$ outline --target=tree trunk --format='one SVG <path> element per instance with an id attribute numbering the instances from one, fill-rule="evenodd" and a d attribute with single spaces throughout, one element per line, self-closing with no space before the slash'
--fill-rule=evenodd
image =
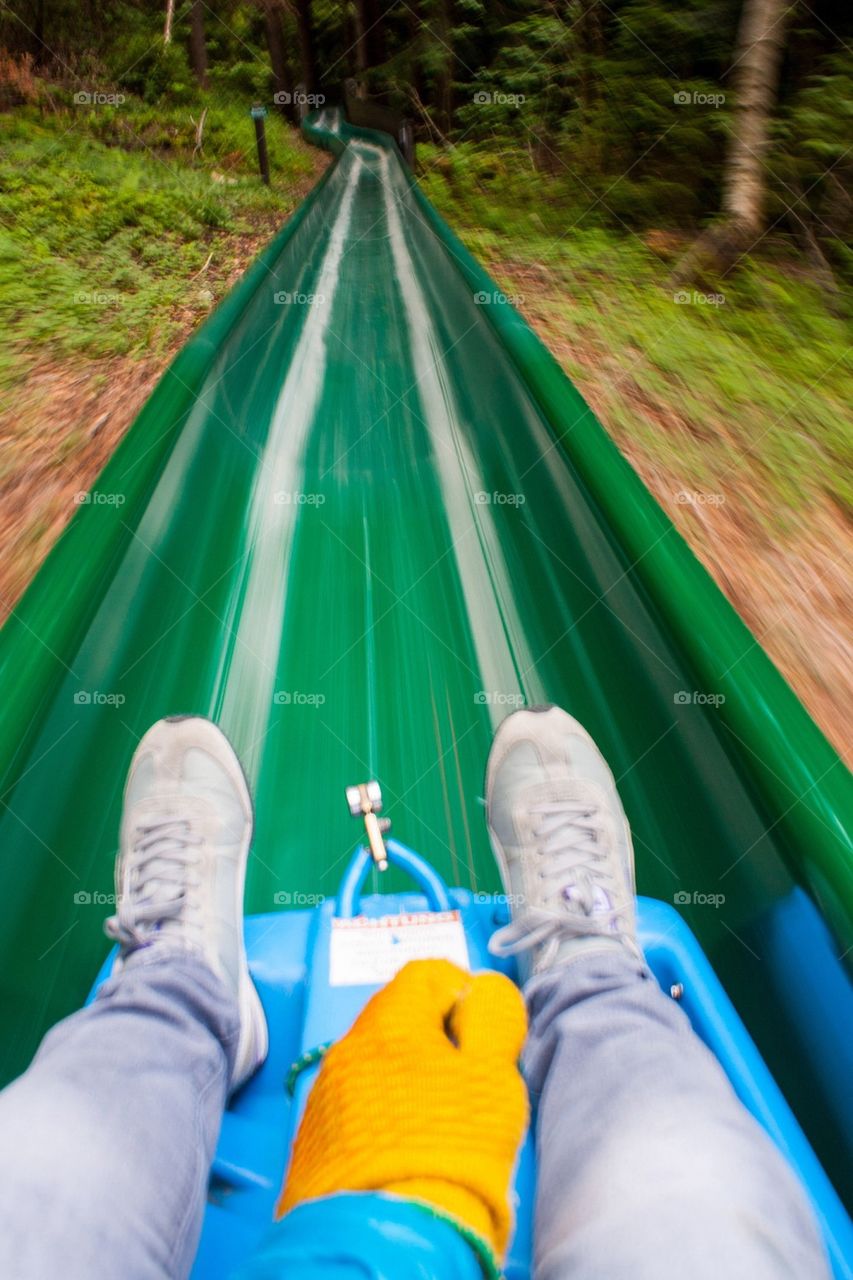
<path id="1" fill-rule="evenodd" d="M 168 45 L 171 41 L 172 37 L 172 30 L 174 14 L 174 0 L 167 0 L 166 5 L 166 10 L 163 37 L 164 45 Z"/>
<path id="2" fill-rule="evenodd" d="M 764 165 L 770 122 L 777 98 L 786 17 L 790 6 L 785 0 L 745 0 L 738 36 L 736 60 L 732 76 L 732 86 L 736 95 L 734 119 L 724 178 L 723 209 L 730 219 L 742 224 L 749 235 L 760 235 L 764 227 L 764 210 L 766 187 Z"/>
<path id="3" fill-rule="evenodd" d="M 381 66 L 386 60 L 387 56 L 384 16 L 379 0 L 366 0 L 366 12 L 369 18 L 366 34 L 368 55 L 369 62 L 371 67 Z"/>
<path id="4" fill-rule="evenodd" d="M 208 64 L 204 25 L 204 19 L 203 0 L 192 0 L 190 12 L 190 61 L 198 82 L 202 88 L 207 88 L 207 70 Z"/>
<path id="5" fill-rule="evenodd" d="M 286 101 L 285 97 L 292 89 L 291 78 L 289 71 L 280 7 L 276 0 L 265 0 L 264 11 L 267 40 L 274 85 L 274 94 L 282 97 L 274 97 L 274 101 L 282 113 L 296 120 L 295 104 Z"/>
<path id="6" fill-rule="evenodd" d="M 570 10 L 568 30 L 575 33 L 575 53 L 578 81 L 578 96 L 581 109 L 580 117 L 582 122 L 579 143 L 583 166 L 590 173 L 602 172 L 601 131 L 589 127 L 593 119 L 599 96 L 595 62 L 603 57 L 605 50 L 600 0 L 579 0 L 578 8 Z M 552 150 L 545 161 L 545 167 L 560 161 Z M 536 157 L 537 168 L 542 164 L 542 157 Z"/>
<path id="7" fill-rule="evenodd" d="M 367 7 L 367 0 L 356 0 L 354 10 L 355 41 L 354 46 L 356 77 L 361 78 L 368 68 L 369 64 L 367 41 L 367 31 L 369 24 L 369 19 Z M 363 86 L 359 85 L 360 91 L 363 92 Z"/>
<path id="8" fill-rule="evenodd" d="M 700 236 L 676 268 L 671 280 L 678 284 L 707 268 L 720 275 L 731 269 L 739 257 L 750 250 L 764 232 L 766 191 L 765 159 L 769 138 L 769 128 L 777 97 L 787 14 L 791 6 L 787 0 L 744 0 L 730 82 L 736 98 L 723 178 L 722 221 Z"/>
<path id="9" fill-rule="evenodd" d="M 412 4 L 406 6 L 405 20 L 407 25 L 409 57 L 408 67 L 409 82 L 413 96 L 416 102 L 422 106 L 422 101 L 426 95 L 426 86 L 423 68 L 421 43 L 423 38 L 424 25 L 422 21 L 417 3 L 413 0 Z"/>
<path id="10" fill-rule="evenodd" d="M 450 133 L 452 128 L 453 108 L 453 65 L 454 59 L 452 51 L 452 0 L 439 0 L 438 15 L 438 31 L 442 52 L 441 70 L 437 80 L 437 95 L 439 111 L 445 133 Z"/>
<path id="11" fill-rule="evenodd" d="M 300 55 L 302 81 L 305 87 L 305 92 L 311 94 L 315 92 L 317 81 L 315 65 L 313 30 L 311 7 L 311 0 L 295 0 L 295 8 Z"/>
<path id="12" fill-rule="evenodd" d="M 32 33 L 33 40 L 32 47 L 34 61 L 36 65 L 43 65 L 46 61 L 47 47 L 45 43 L 45 0 L 38 0 L 36 7 L 34 26 Z"/>
<path id="13" fill-rule="evenodd" d="M 577 32 L 576 36 L 579 68 L 578 73 L 578 92 L 581 104 L 586 115 L 590 114 L 597 97 L 597 83 L 592 67 L 592 61 L 604 53 L 604 45 L 599 0 L 580 0 L 577 11 L 577 17 L 571 20 L 569 29 L 576 28 Z"/>

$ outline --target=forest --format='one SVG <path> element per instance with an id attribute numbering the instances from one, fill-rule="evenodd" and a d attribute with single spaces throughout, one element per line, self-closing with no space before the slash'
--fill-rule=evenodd
<path id="1" fill-rule="evenodd" d="M 843 0 L 563 0 L 410 0 L 337 2 L 330 0 L 30 0 L 30 5 L 4 5 L 0 11 L 0 47 L 81 91 L 126 90 L 150 102 L 190 103 L 209 93 L 266 102 L 295 120 L 306 106 L 352 94 L 371 97 L 412 119 L 418 138 L 452 149 L 466 142 L 488 154 L 525 151 L 524 171 L 549 175 L 548 228 L 580 216 L 614 227 L 704 229 L 704 239 L 679 268 L 688 275 L 704 265 L 727 270 L 771 228 L 807 263 L 830 293 L 851 270 L 853 73 L 850 54 L 851 12 Z"/>

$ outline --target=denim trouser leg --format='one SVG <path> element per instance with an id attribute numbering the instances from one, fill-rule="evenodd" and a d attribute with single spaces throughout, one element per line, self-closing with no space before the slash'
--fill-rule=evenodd
<path id="1" fill-rule="evenodd" d="M 829 1274 L 822 1243 L 800 1185 L 773 1144 L 738 1101 L 716 1059 L 693 1032 L 684 1013 L 638 962 L 618 952 L 583 957 L 533 980 L 526 989 L 532 1026 L 525 1054 L 526 1076 L 539 1099 L 535 1280 L 797 1280 L 821 1280 Z"/>
<path id="2" fill-rule="evenodd" d="M 170 1280 L 187 1276 L 192 1265 L 201 1226 L 209 1167 L 218 1137 L 238 1029 L 237 1004 L 211 970 L 189 954 L 153 948 L 136 952 L 120 975 L 106 983 L 95 1002 L 57 1025 L 46 1037 L 30 1069 L 0 1094 L 0 1275 L 6 1280 L 96 1280 Z"/>
<path id="3" fill-rule="evenodd" d="M 530 984 L 531 1032 L 526 1055 L 529 1080 L 539 1096 L 539 1182 L 536 1229 L 536 1280 L 719 1280 L 819 1280 L 828 1274 L 817 1232 L 797 1182 L 771 1143 L 736 1100 L 718 1064 L 693 1034 L 682 1012 L 627 955 L 582 958 Z M 0 1095 L 0 1275 L 6 1280 L 91 1280 L 101 1276 L 126 1280 L 170 1280 L 187 1276 L 192 1264 L 203 1214 L 208 1169 L 217 1141 L 238 1027 L 236 1006 L 220 981 L 201 963 L 185 954 L 139 952 L 90 1006 L 51 1031 L 28 1072 Z"/>

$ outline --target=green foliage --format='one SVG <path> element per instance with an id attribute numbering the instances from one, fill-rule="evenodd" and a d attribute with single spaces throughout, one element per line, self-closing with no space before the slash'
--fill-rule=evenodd
<path id="1" fill-rule="evenodd" d="M 260 60 L 236 60 L 226 67 L 213 67 L 210 73 L 211 83 L 217 87 L 223 96 L 233 100 L 241 96 L 246 101 L 257 100 L 271 101 L 272 97 L 272 83 L 270 70 Z"/>
<path id="2" fill-rule="evenodd" d="M 531 314 L 580 386 L 588 386 L 592 362 L 606 420 L 618 438 L 638 444 L 665 475 L 678 470 L 714 490 L 727 473 L 762 487 L 764 517 L 775 500 L 778 514 L 808 504 L 815 492 L 852 503 L 849 431 L 849 305 L 840 289 L 853 278 L 853 62 L 845 43 L 852 17 L 841 0 L 794 6 L 768 163 L 770 239 L 718 287 L 725 303 L 679 302 L 663 287 L 673 261 L 697 230 L 719 212 L 726 141 L 732 114 L 731 71 L 743 0 L 501 0 L 388 0 L 369 35 L 368 90 L 419 125 L 419 176 L 426 193 Z M 273 84 L 264 7 L 255 0 L 231 0 L 204 8 L 208 84 L 201 89 L 189 63 L 189 6 L 177 5 L 172 43 L 163 45 L 164 0 L 52 0 L 44 6 L 46 53 L 13 2 L 0 8 L 0 321 L 0 385 L 17 377 L 19 350 L 36 343 L 58 355 L 165 352 L 189 319 L 202 318 L 227 284 L 206 264 L 227 258 L 228 238 L 256 231 L 258 241 L 288 212 L 312 163 L 276 111 L 266 121 L 274 187 L 267 191 L 257 179 L 250 101 L 272 102 Z M 316 60 L 331 100 L 356 69 L 352 0 L 311 0 Z M 273 8 L 281 23 L 287 86 L 303 80 L 294 5 Z M 125 96 L 119 105 L 75 102 L 80 91 Z"/>
<path id="3" fill-rule="evenodd" d="M 568 17 L 531 15 L 505 28 L 503 42 L 491 63 L 478 69 L 475 86 L 459 85 L 459 105 L 457 113 L 461 136 L 472 135 L 479 138 L 514 137 L 526 131 L 534 143 L 541 145 L 543 136 L 550 137 L 559 130 L 567 112 L 573 109 L 573 79 L 570 55 L 573 42 L 572 29 Z"/>
<path id="4" fill-rule="evenodd" d="M 57 353 L 84 352 L 94 356 L 167 349 L 189 311 L 202 317 L 215 300 L 206 275 L 194 281 L 212 252 L 217 256 L 226 236 L 273 229 L 295 203 L 294 185 L 313 169 L 308 152 L 279 118 L 267 120 L 273 187 L 267 190 L 257 178 L 252 125 L 246 110 L 209 102 L 202 156 L 193 158 L 196 118 L 185 108 L 156 109 L 128 96 L 122 106 L 72 106 L 43 115 L 32 108 L 0 117 L 0 199 L 7 214 L 0 237 L 0 322 L 8 351 L 18 342 L 49 344 Z"/>
<path id="5" fill-rule="evenodd" d="M 606 420 L 618 438 L 636 441 L 665 474 L 681 473 L 714 490 L 726 474 L 764 487 L 763 518 L 782 519 L 781 512 L 803 509 L 821 492 L 845 508 L 853 507 L 853 456 L 848 421 L 851 365 L 849 327 L 843 316 L 834 314 L 817 284 L 788 260 L 752 259 L 717 287 L 724 301 L 691 290 L 685 303 L 664 286 L 669 266 L 643 237 L 573 216 L 561 221 L 566 186 L 560 175 L 531 182 L 530 160 L 522 173 L 512 156 L 462 146 L 447 163 L 437 149 L 424 155 L 424 185 L 431 199 L 508 292 L 523 295 L 522 309 L 532 316 L 553 346 L 586 352 L 586 364 L 568 358 L 567 370 L 582 388 L 590 383 L 589 355 L 593 356 L 604 385 Z"/>
<path id="6" fill-rule="evenodd" d="M 390 0 L 380 6 L 366 0 L 368 69 L 358 66 L 354 0 L 311 0 L 315 64 L 327 73 L 321 90 L 336 99 L 347 76 L 360 75 L 372 95 L 414 118 L 425 140 L 472 144 L 490 154 L 516 152 L 512 169 L 560 177 L 571 210 L 587 207 L 591 220 L 621 229 L 669 226 L 696 231 L 719 213 L 727 134 L 730 127 L 737 28 L 746 0 L 503 0 Z M 822 253 L 843 276 L 849 269 L 853 211 L 850 157 L 844 155 L 853 122 L 853 80 L 847 39 L 853 20 L 843 0 L 824 0 L 786 12 L 787 44 L 770 166 L 771 220 L 813 259 Z M 16 2 L 0 8 L 0 47 L 35 53 L 67 88 L 114 86 L 161 110 L 205 104 L 189 62 L 189 4 L 176 6 L 172 43 L 163 46 L 164 0 L 115 0 L 109 5 L 60 0 L 41 6 L 49 58 L 15 14 Z M 256 0 L 226 0 L 203 8 L 209 89 L 222 101 L 271 100 L 274 88 L 268 43 L 268 23 L 280 24 L 284 63 L 278 70 L 291 90 L 304 79 L 295 4 L 265 5 Z M 163 128 L 157 145 L 170 145 Z"/>
<path id="7" fill-rule="evenodd" d="M 853 280 L 850 246 L 853 238 L 853 152 L 849 143 L 853 134 L 853 53 L 844 49 L 827 58 L 781 113 L 775 131 L 774 145 L 768 165 L 771 183 L 771 216 L 774 221 L 784 220 L 793 231 L 807 229 L 823 249 L 842 278 Z"/>
<path id="8" fill-rule="evenodd" d="M 149 103 L 157 102 L 166 95 L 172 103 L 183 103 L 193 99 L 195 87 L 187 62 L 185 51 L 173 42 L 164 46 L 161 40 L 141 32 L 122 49 L 120 66 L 116 66 L 116 83 L 122 88 L 139 96 Z"/>

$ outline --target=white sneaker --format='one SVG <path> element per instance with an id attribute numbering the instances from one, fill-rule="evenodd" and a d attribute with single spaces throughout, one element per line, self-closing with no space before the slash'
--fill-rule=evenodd
<path id="1" fill-rule="evenodd" d="M 580 953 L 626 948 L 635 957 L 642 958 L 637 941 L 634 863 L 630 829 L 610 770 L 589 734 L 575 719 L 556 706 L 518 710 L 499 725 L 489 756 L 486 780 L 487 815 L 492 844 L 512 910 L 512 922 L 493 935 L 489 949 L 496 955 L 518 954 L 522 980 L 570 960 Z"/>
<path id="2" fill-rule="evenodd" d="M 125 791 L 119 850 L 115 870 L 117 913 L 105 922 L 106 934 L 121 945 L 118 966 L 139 947 L 158 946 L 188 950 L 202 958 L 236 995 L 240 1014 L 240 1033 L 231 1089 L 237 1089 L 263 1061 L 268 1051 L 268 1030 L 262 1006 L 248 969 L 243 934 L 243 900 L 245 873 L 253 826 L 251 795 L 239 761 L 223 732 L 207 718 L 180 715 L 157 722 L 141 739 L 130 765 Z"/>

